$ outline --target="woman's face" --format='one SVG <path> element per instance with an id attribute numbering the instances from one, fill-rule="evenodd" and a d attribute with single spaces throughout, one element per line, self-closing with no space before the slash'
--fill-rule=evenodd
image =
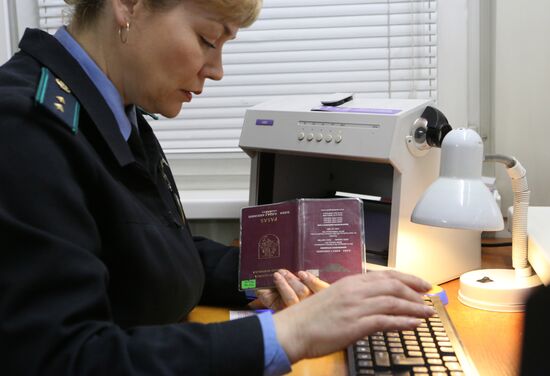
<path id="1" fill-rule="evenodd" d="M 150 112 L 159 113 L 167 117 L 174 117 L 180 112 L 182 103 L 191 102 L 193 94 L 197 95 L 201 93 L 206 79 L 220 80 L 223 76 L 222 59 L 222 48 L 225 42 L 234 38 L 238 30 L 238 26 L 221 22 L 219 15 L 205 10 L 194 1 L 182 1 L 179 5 L 166 11 L 150 11 L 139 2 L 132 17 L 127 43 L 122 45 L 123 59 L 122 71 L 123 83 L 123 94 L 126 104 L 133 103 Z"/>

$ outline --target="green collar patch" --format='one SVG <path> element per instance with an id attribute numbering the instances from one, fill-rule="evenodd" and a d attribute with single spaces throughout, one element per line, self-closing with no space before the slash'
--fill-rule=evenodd
<path id="1" fill-rule="evenodd" d="M 35 103 L 43 107 L 59 119 L 71 129 L 74 134 L 78 133 L 78 129 L 80 110 L 80 104 L 74 96 L 69 88 L 63 81 L 56 77 L 46 68 L 42 66 L 40 79 L 35 96 Z"/>
<path id="2" fill-rule="evenodd" d="M 148 116 L 155 120 L 157 120 L 160 118 L 157 115 L 152 113 L 148 112 L 142 108 L 138 106 L 136 106 L 137 111 L 144 115 L 144 116 Z"/>

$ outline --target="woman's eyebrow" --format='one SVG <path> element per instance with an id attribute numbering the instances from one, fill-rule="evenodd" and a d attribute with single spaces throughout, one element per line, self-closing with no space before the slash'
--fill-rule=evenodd
<path id="1" fill-rule="evenodd" d="M 227 24 L 223 24 L 224 30 L 224 32 L 231 40 L 236 38 L 236 34 L 237 32 L 231 29 Z"/>

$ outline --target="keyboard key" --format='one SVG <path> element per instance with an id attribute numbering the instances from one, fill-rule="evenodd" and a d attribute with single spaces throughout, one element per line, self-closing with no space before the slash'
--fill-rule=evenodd
<path id="1" fill-rule="evenodd" d="M 392 363 L 396 365 L 404 366 L 406 365 L 411 366 L 424 365 L 425 363 L 424 359 L 421 357 L 407 357 L 403 355 L 397 354 L 391 356 Z"/>
<path id="2" fill-rule="evenodd" d="M 442 359 L 443 361 L 448 362 L 458 362 L 458 359 L 454 356 L 443 356 Z"/>
<path id="3" fill-rule="evenodd" d="M 356 355 L 356 359 L 361 360 L 372 360 L 372 355 L 369 353 L 359 353 Z"/>
<path id="4" fill-rule="evenodd" d="M 372 361 L 368 360 L 361 360 L 357 362 L 357 365 L 362 368 L 372 368 L 374 366 Z"/>
<path id="5" fill-rule="evenodd" d="M 359 369 L 357 373 L 359 375 L 375 375 L 375 370 L 373 369 Z"/>
<path id="6" fill-rule="evenodd" d="M 459 363 L 457 362 L 445 362 L 445 365 L 449 370 L 454 371 L 461 371 L 462 369 Z"/>
<path id="7" fill-rule="evenodd" d="M 436 353 L 426 353 L 425 356 L 427 358 L 438 358 L 439 360 L 440 356 L 439 354 L 435 352 Z"/>
<path id="8" fill-rule="evenodd" d="M 423 372 L 427 373 L 428 372 L 428 368 L 423 366 L 419 367 L 420 366 L 416 366 L 412 368 L 412 370 L 414 373 Z"/>
<path id="9" fill-rule="evenodd" d="M 402 354 L 404 353 L 404 349 L 402 348 L 390 348 L 389 351 L 391 353 L 398 353 Z"/>
<path id="10" fill-rule="evenodd" d="M 390 367 L 390 362 L 389 353 L 380 351 L 376 351 L 374 354 L 374 360 L 377 367 Z"/>

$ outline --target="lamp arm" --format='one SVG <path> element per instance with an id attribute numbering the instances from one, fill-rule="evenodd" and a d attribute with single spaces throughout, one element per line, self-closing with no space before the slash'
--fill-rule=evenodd
<path id="1" fill-rule="evenodd" d="M 531 276 L 533 272 L 528 262 L 527 227 L 528 210 L 530 193 L 528 186 L 525 169 L 516 158 L 500 155 L 486 155 L 485 161 L 497 162 L 505 164 L 508 175 L 511 179 L 512 185 L 512 190 L 514 195 L 512 225 L 512 250 L 513 266 L 518 277 L 526 277 Z"/>

